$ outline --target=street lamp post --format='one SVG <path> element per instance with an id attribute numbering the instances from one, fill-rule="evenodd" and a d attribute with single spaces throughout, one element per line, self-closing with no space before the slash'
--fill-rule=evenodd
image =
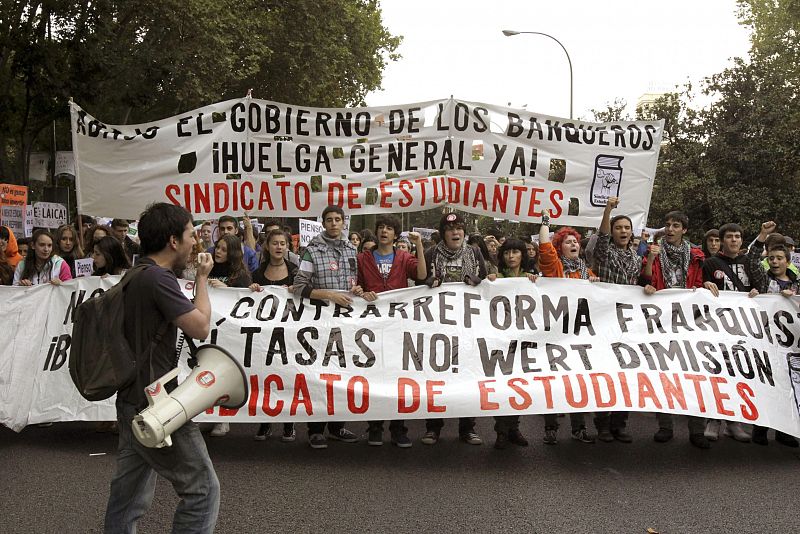
<path id="1" fill-rule="evenodd" d="M 547 37 L 555 41 L 562 49 L 566 55 L 569 64 L 570 82 L 570 101 L 569 118 L 573 119 L 573 70 L 570 56 L 563 44 L 556 38 L 546 33 L 541 32 L 521 31 L 503 30 L 502 32 L 506 37 L 522 34 L 540 35 Z"/>

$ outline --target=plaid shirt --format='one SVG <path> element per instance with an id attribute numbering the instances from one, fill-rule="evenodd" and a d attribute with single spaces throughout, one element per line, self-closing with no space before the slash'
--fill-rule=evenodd
<path id="1" fill-rule="evenodd" d="M 294 293 L 308 298 L 312 289 L 341 290 L 350 290 L 357 282 L 358 271 L 357 270 L 356 249 L 350 242 L 345 239 L 338 240 L 335 245 L 329 244 L 332 240 L 324 238 L 322 234 L 313 238 L 307 247 L 301 259 L 300 266 L 294 281 Z"/>
<path id="2" fill-rule="evenodd" d="M 624 285 L 637 285 L 642 266 L 642 259 L 632 247 L 622 250 L 612 244 L 610 235 L 601 233 L 598 238 L 594 254 L 598 267 L 598 273 L 600 281 Z M 610 250 L 614 246 L 617 250 Z"/>

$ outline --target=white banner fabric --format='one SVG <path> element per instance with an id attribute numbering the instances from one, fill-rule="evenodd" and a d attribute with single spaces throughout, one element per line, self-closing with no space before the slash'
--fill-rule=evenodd
<path id="1" fill-rule="evenodd" d="M 725 291 L 717 299 L 705 290 L 666 290 L 647 297 L 640 288 L 573 280 L 541 279 L 536 283 L 508 279 L 471 286 L 450 283 L 438 288 L 417 287 L 380 294 L 373 304 L 355 298 L 351 309 L 292 298 L 285 288 L 274 287 L 255 293 L 245 289 L 211 289 L 212 325 L 210 339 L 235 355 L 247 371 L 251 389 L 248 403 L 240 410 L 213 409 L 196 420 L 250 422 L 266 421 L 367 420 L 605 411 L 657 411 L 753 423 L 800 436 L 800 337 L 798 299 L 772 295 L 752 297 Z M 74 306 L 109 287 L 118 279 L 90 277 L 54 286 L 0 287 L 0 318 L 11 338 L 0 348 L 0 422 L 16 430 L 41 421 L 113 420 L 113 400 L 90 404 L 78 395 L 69 376 L 67 363 Z M 181 360 L 183 378 L 187 375 L 185 347 Z M 181 281 L 188 296 L 193 282 Z"/>
<path id="2" fill-rule="evenodd" d="M 136 219 L 147 204 L 159 200 L 185 206 L 198 219 L 212 219 L 224 214 L 234 215 L 315 217 L 329 204 L 339 205 L 352 214 L 425 210 L 445 204 L 468 212 L 534 223 L 546 212 L 555 224 L 596 226 L 609 195 L 621 197 L 620 209 L 631 217 L 634 227 L 641 226 L 648 211 L 664 121 L 597 123 L 553 117 L 523 110 L 452 99 L 374 108 L 317 109 L 246 98 L 214 104 L 170 118 L 140 125 L 106 125 L 73 103 L 71 112 L 79 211 L 92 215 Z"/>

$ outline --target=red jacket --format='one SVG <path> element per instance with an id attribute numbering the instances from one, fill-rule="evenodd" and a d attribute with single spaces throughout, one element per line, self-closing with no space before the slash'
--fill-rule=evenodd
<path id="1" fill-rule="evenodd" d="M 705 259 L 704 254 L 700 248 L 692 246 L 690 249 L 690 259 L 687 276 L 686 289 L 703 287 L 703 278 L 702 265 Z M 644 268 L 642 271 L 642 277 L 657 290 L 665 289 L 665 285 L 661 268 L 661 264 L 659 256 L 655 256 L 652 268 L 652 277 L 649 281 L 644 274 Z M 644 265 L 647 265 L 647 256 L 644 260 Z"/>
<path id="2" fill-rule="evenodd" d="M 417 273 L 418 259 L 413 255 L 403 250 L 395 249 L 395 255 L 389 275 L 385 281 L 379 270 L 372 252 L 362 252 L 357 256 L 358 274 L 358 283 L 364 291 L 381 292 L 408 287 L 408 278 L 417 279 Z"/>

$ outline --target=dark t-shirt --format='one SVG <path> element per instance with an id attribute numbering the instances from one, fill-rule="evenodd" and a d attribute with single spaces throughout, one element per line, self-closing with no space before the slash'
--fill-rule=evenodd
<path id="1" fill-rule="evenodd" d="M 139 356 L 137 364 L 140 370 L 138 383 L 118 393 L 124 400 L 137 405 L 140 410 L 147 406 L 147 402 L 143 388 L 172 369 L 176 366 L 176 348 L 177 328 L 173 322 L 176 318 L 195 309 L 193 303 L 183 295 L 174 273 L 155 264 L 152 259 L 146 257 L 140 260 L 141 264 L 151 265 L 130 282 L 125 293 L 125 336 L 135 354 L 146 354 L 164 324 L 168 324 L 166 331 L 160 341 L 152 351 L 153 376 L 150 375 L 150 366 L 146 357 Z M 137 339 L 137 331 L 142 336 Z"/>
<path id="2" fill-rule="evenodd" d="M 738 277 L 745 291 L 750 291 L 752 287 L 747 267 L 747 257 L 743 254 L 733 258 L 728 257 L 720 253 L 706 259 L 703 264 L 703 280 L 714 282 L 720 291 L 738 291 L 736 284 L 732 281 L 723 268 L 724 264 L 728 266 L 734 275 Z"/>

